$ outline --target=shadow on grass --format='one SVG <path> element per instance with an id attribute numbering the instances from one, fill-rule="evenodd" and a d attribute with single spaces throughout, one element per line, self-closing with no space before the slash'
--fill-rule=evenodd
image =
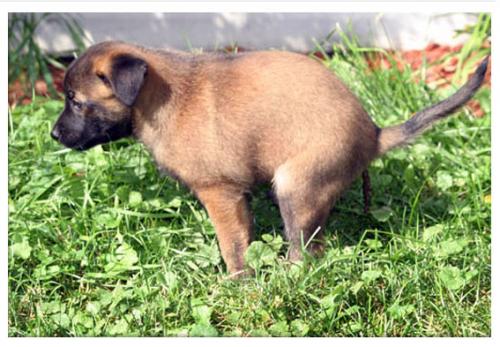
<path id="1" fill-rule="evenodd" d="M 450 194 L 428 186 L 424 187 L 414 207 L 413 216 L 409 221 L 417 190 L 415 187 L 408 187 L 402 176 L 402 172 L 411 162 L 406 159 L 398 159 L 386 158 L 384 168 L 369 168 L 372 182 L 372 192 L 371 211 L 384 206 L 390 206 L 393 215 L 385 222 L 378 221 L 372 214 L 363 212 L 363 196 L 360 178 L 356 179 L 350 188 L 346 190 L 332 208 L 326 227 L 325 238 L 330 239 L 335 238 L 338 245 L 351 246 L 358 244 L 366 230 L 375 230 L 388 231 L 397 234 L 405 227 L 414 228 L 417 224 L 422 225 L 422 220 L 418 221 L 415 215 L 424 216 L 426 220 L 436 220 L 443 221 L 454 216 L 448 216 L 448 210 L 454 199 Z M 121 166 L 113 170 L 113 177 L 110 183 L 109 190 L 120 195 L 120 190 L 127 187 L 123 195 L 127 197 L 130 191 L 137 191 L 141 193 L 145 202 L 160 198 L 165 204 L 176 198 L 189 201 L 199 210 L 203 209 L 203 205 L 191 193 L 187 187 L 164 174 L 157 169 L 152 158 L 146 155 L 142 158 L 145 168 L 143 172 L 138 172 L 137 166 L 133 165 Z M 283 222 L 280 215 L 279 208 L 269 196 L 272 189 L 271 184 L 264 184 L 257 187 L 253 192 L 250 199 L 250 206 L 254 219 L 254 232 L 255 240 L 260 240 L 263 234 L 283 235 Z M 132 141 L 117 142 L 111 146 L 106 145 L 102 147 L 106 151 L 113 151 L 128 147 Z M 416 185 L 425 184 L 425 177 L 415 177 Z M 185 207 L 181 213 L 190 214 L 195 213 L 190 209 Z M 167 226 L 171 222 L 170 218 L 162 218 L 162 222 Z M 390 183 L 385 182 L 388 176 L 392 177 Z"/>
<path id="2" fill-rule="evenodd" d="M 374 218 L 371 212 L 365 213 L 363 209 L 363 196 L 361 184 L 361 179 L 358 178 L 351 187 L 346 190 L 332 208 L 327 222 L 325 235 L 326 239 L 336 237 L 340 245 L 351 246 L 358 244 L 366 230 L 376 230 L 391 231 L 397 234 L 404 227 L 414 227 L 418 224 L 414 214 L 412 220 L 408 221 L 415 197 L 412 190 L 404 190 L 405 182 L 401 179 L 394 179 L 388 191 L 386 186 L 372 186 L 372 198 L 370 212 L 385 205 L 390 203 L 393 212 L 391 218 L 386 222 L 381 222 Z M 271 185 L 264 185 L 256 190 L 252 199 L 252 212 L 254 213 L 255 223 L 254 227 L 256 240 L 260 239 L 261 235 L 267 233 L 283 234 L 283 224 L 278 207 L 268 196 Z M 447 217 L 448 210 L 453 200 L 451 194 L 427 187 L 422 192 L 420 197 L 415 206 L 417 214 L 427 219 L 444 221 Z M 390 170 L 386 169 L 381 172 L 385 175 L 393 174 Z M 401 192 L 398 197 L 394 194 L 395 190 Z M 388 194 L 392 195 L 389 200 Z"/>

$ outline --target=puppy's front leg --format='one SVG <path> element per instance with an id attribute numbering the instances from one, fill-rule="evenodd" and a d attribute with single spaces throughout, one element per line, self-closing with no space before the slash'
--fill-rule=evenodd
<path id="1" fill-rule="evenodd" d="M 232 275 L 237 276 L 244 273 L 244 254 L 250 243 L 252 238 L 252 217 L 248 207 L 248 203 L 243 190 L 238 187 L 231 185 L 215 185 L 217 186 L 205 187 L 194 190 L 197 196 L 204 205 L 215 228 L 222 256 L 226 264 L 228 270 Z"/>

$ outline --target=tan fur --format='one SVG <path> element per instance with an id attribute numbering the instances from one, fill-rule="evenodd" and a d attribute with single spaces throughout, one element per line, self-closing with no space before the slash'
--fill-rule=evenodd
<path id="1" fill-rule="evenodd" d="M 405 141 L 406 137 L 403 131 L 400 126 L 393 126 L 391 127 L 384 128 L 384 131 L 380 133 L 378 151 L 378 155 L 382 155 L 392 149 L 398 146 Z"/>
<path id="2" fill-rule="evenodd" d="M 197 190 L 197 196 L 204 205 L 217 232 L 217 236 L 222 255 L 226 262 L 228 271 L 232 273 L 236 273 L 244 269 L 244 264 L 242 255 L 249 245 L 252 238 L 252 219 L 247 202 L 243 195 L 241 190 L 236 187 L 224 185 L 215 185 L 211 187 L 203 188 Z"/>
<path id="3" fill-rule="evenodd" d="M 302 55 L 284 52 L 252 52 L 234 56 L 217 54 L 192 55 L 183 53 L 152 50 L 123 43 L 100 44 L 89 51 L 85 58 L 90 62 L 90 71 L 78 66 L 77 91 L 117 112 L 124 106 L 114 99 L 109 86 L 88 81 L 87 74 L 110 74 L 113 57 L 122 54 L 132 55 L 145 61 L 148 67 L 147 76 L 132 109 L 133 134 L 149 148 L 159 166 L 184 182 L 197 196 L 206 208 L 216 230 L 222 254 L 229 271 L 235 273 L 244 269 L 244 253 L 250 242 L 252 218 L 244 196 L 254 185 L 261 182 L 273 182 L 285 225 L 285 231 L 291 244 L 290 259 L 299 259 L 301 244 L 307 243 L 317 229 L 320 237 L 332 205 L 341 192 L 365 169 L 374 158 L 384 152 L 402 136 L 400 129 L 386 130 L 379 142 L 379 130 L 366 113 L 357 99 L 336 76 L 319 62 Z M 311 250 L 321 249 L 321 245 L 311 242 Z"/>
<path id="4" fill-rule="evenodd" d="M 131 54 L 148 63 L 148 76 L 133 107 L 134 135 L 149 148 L 159 166 L 183 181 L 197 196 L 206 208 L 216 229 L 222 254 L 230 272 L 242 271 L 244 253 L 251 239 L 251 215 L 244 196 L 256 183 L 273 181 L 279 198 L 291 196 L 298 224 L 305 226 L 320 217 L 322 224 L 334 199 L 358 174 L 376 154 L 377 139 L 375 126 L 353 95 L 337 78 L 318 62 L 301 55 L 284 52 L 256 52 L 233 57 L 210 54 L 197 56 L 150 50 L 122 43 L 108 43 L 90 55 L 91 74 L 110 74 L 113 57 L 122 53 Z M 113 109 L 121 107 L 113 98 L 110 88 L 102 84 L 90 86 L 84 82 L 87 71 L 82 70 L 77 89 L 80 94 L 84 90 L 87 97 Z M 294 244 L 293 258 L 299 258 L 298 244 Z"/>

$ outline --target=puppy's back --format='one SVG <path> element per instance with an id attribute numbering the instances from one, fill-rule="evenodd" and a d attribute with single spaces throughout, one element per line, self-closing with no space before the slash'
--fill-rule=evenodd
<path id="1" fill-rule="evenodd" d="M 215 116 L 221 124 L 221 129 L 235 129 L 249 134 L 241 134 L 243 138 L 254 138 L 256 142 L 255 146 L 270 166 L 275 168 L 288 158 L 302 151 L 307 147 L 318 147 L 318 150 L 327 151 L 326 155 L 332 156 L 339 152 L 349 156 L 352 149 L 372 155 L 376 141 L 376 127 L 352 92 L 329 70 L 319 62 L 303 55 L 277 51 L 243 53 L 230 61 L 221 60 L 207 69 L 215 104 L 213 109 L 218 111 Z"/>

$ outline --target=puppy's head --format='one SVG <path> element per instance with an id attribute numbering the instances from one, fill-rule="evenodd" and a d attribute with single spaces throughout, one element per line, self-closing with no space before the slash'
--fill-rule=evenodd
<path id="1" fill-rule="evenodd" d="M 123 44 L 111 42 L 106 42 L 91 47 L 81 56 L 71 64 L 66 73 L 64 81 L 65 107 L 54 126 L 50 135 L 67 147 L 79 150 L 85 150 L 96 145 L 112 141 L 132 134 L 132 108 L 140 92 L 145 80 L 147 72 L 147 63 L 135 54 Z"/>

